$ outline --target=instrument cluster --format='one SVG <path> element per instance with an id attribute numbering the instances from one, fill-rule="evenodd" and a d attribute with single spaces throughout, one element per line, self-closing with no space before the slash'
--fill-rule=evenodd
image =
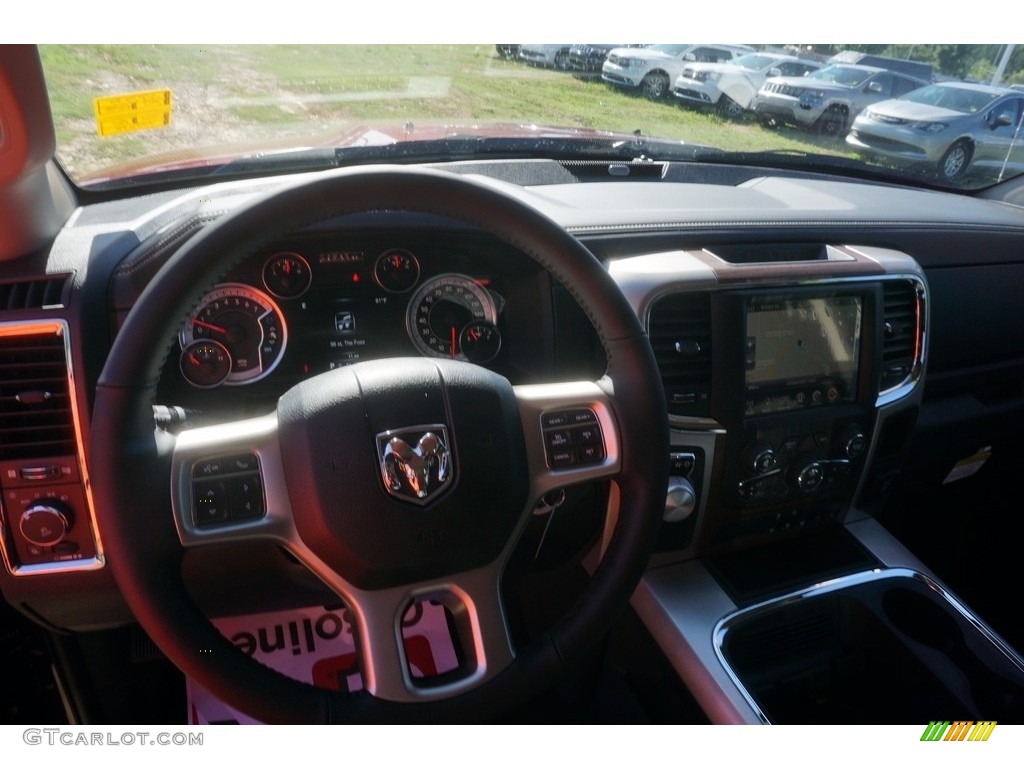
<path id="1" fill-rule="evenodd" d="M 535 262 L 506 245 L 475 233 L 426 231 L 397 235 L 385 232 L 300 236 L 253 255 L 205 294 L 179 330 L 176 364 L 165 370 L 162 389 L 176 396 L 230 390 L 276 397 L 302 378 L 366 360 L 402 356 L 433 356 L 466 361 L 491 367 L 514 381 L 527 368 L 543 362 L 545 328 L 540 318 L 551 315 L 538 309 L 551 305 L 550 288 Z"/>

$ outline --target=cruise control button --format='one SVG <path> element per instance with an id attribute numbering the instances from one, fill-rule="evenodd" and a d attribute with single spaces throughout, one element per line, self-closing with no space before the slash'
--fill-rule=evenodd
<path id="1" fill-rule="evenodd" d="M 549 452 L 549 463 L 552 468 L 564 468 L 576 465 L 576 456 L 574 451 L 570 448 Z"/>
<path id="2" fill-rule="evenodd" d="M 602 445 L 602 439 L 601 432 L 598 426 L 596 424 L 586 426 L 576 427 L 573 432 L 576 446 L 587 446 Z"/>
<path id="3" fill-rule="evenodd" d="M 595 463 L 603 460 L 605 456 L 603 446 L 604 445 L 600 444 L 582 446 L 577 449 L 579 459 L 581 463 Z"/>
<path id="4" fill-rule="evenodd" d="M 573 444 L 573 431 L 568 429 L 561 429 L 545 432 L 545 441 L 549 451 L 553 451 L 569 447 Z"/>

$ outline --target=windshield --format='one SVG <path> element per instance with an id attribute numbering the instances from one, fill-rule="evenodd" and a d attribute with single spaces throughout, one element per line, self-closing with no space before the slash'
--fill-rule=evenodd
<path id="1" fill-rule="evenodd" d="M 656 44 L 648 50 L 687 55 L 676 60 L 607 57 L 607 50 L 581 44 L 479 44 L 295 45 L 44 45 L 40 47 L 56 127 L 58 159 L 76 185 L 97 188 L 308 170 L 367 162 L 438 162 L 482 157 L 727 162 L 774 165 L 959 189 L 980 189 L 1024 171 L 1024 137 L 1017 121 L 978 135 L 972 159 L 952 178 L 942 174 L 942 155 L 957 138 L 932 127 L 927 146 L 895 151 L 922 138 L 885 136 L 870 144 L 854 121 L 871 104 L 912 91 L 921 81 L 899 74 L 899 64 L 908 60 L 941 78 L 1024 83 L 1024 45 L 862 45 L 873 61 L 894 60 L 892 71 L 826 63 L 851 46 L 778 44 L 749 46 L 709 44 Z M 780 54 L 825 66 L 809 76 L 818 81 L 857 86 L 872 77 L 881 84 L 840 100 L 824 92 L 796 88 L 764 74 Z M 698 91 L 674 87 L 690 60 L 734 63 L 761 73 L 741 80 L 706 79 Z M 918 92 L 913 99 L 938 98 L 955 89 L 945 84 Z M 992 144 L 1000 162 L 990 163 L 984 141 Z M 989 99 L 983 92 L 970 92 L 971 99 Z"/>
<path id="2" fill-rule="evenodd" d="M 966 114 L 972 114 L 983 110 L 997 98 L 1000 94 L 946 85 L 932 85 L 914 91 L 903 97 L 907 101 L 940 107 Z"/>
<path id="3" fill-rule="evenodd" d="M 677 56 L 693 46 L 686 44 L 655 44 L 648 46 L 648 49 L 654 51 L 672 56 Z"/>
<path id="4" fill-rule="evenodd" d="M 811 78 L 841 85 L 854 87 L 859 85 L 870 77 L 875 73 L 871 71 L 849 67 L 837 66 L 831 66 L 816 71 L 807 76 Z"/>
<path id="5" fill-rule="evenodd" d="M 749 54 L 737 58 L 733 63 L 737 66 L 746 70 L 757 71 L 764 69 L 777 64 L 778 60 L 773 57 L 755 54 Z"/>

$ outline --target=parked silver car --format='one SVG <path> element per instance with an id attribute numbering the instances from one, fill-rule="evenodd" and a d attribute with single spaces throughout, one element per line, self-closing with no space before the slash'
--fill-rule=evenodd
<path id="1" fill-rule="evenodd" d="M 674 83 L 673 94 L 685 104 L 715 107 L 723 116 L 736 119 L 752 108 L 759 90 L 768 76 L 805 76 L 820 68 L 821 64 L 785 54 L 765 52 L 747 54 L 725 63 L 695 63 L 687 65 Z"/>
<path id="2" fill-rule="evenodd" d="M 899 98 L 878 103 L 858 115 L 846 140 L 848 144 L 869 157 L 883 158 L 912 166 L 927 165 L 933 167 L 943 180 L 954 181 L 963 178 L 970 170 L 999 181 L 1010 169 L 1024 170 L 1024 93 L 1014 89 L 967 83 L 942 83 L 927 86 Z"/>
<path id="3" fill-rule="evenodd" d="M 816 130 L 824 136 L 841 137 L 846 133 L 852 121 L 865 107 L 879 101 L 900 96 L 928 84 L 917 78 L 873 67 L 854 65 L 832 65 L 812 73 L 806 77 L 787 77 L 769 78 L 759 91 L 755 109 L 763 124 L 771 128 L 780 123 L 789 123 Z"/>
<path id="4" fill-rule="evenodd" d="M 660 99 L 668 95 L 673 83 L 686 65 L 692 62 L 724 62 L 753 51 L 749 46 L 724 45 L 665 44 L 640 48 L 636 47 L 613 49 L 608 55 L 602 67 L 602 80 L 614 86 L 632 89 L 639 89 L 649 98 Z"/>

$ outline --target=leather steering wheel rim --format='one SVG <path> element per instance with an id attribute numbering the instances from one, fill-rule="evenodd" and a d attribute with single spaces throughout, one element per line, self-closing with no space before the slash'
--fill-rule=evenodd
<path id="1" fill-rule="evenodd" d="M 331 171 L 287 184 L 211 224 L 180 248 L 144 290 L 119 331 L 97 384 L 90 451 L 94 501 L 108 563 L 123 597 L 145 631 L 176 666 L 229 704 L 267 722 L 329 723 L 344 722 L 468 721 L 486 719 L 540 691 L 577 653 L 608 630 L 641 576 L 657 534 L 667 481 L 668 432 L 665 403 L 658 369 L 641 323 L 600 262 L 562 227 L 495 184 L 438 171 L 395 167 Z M 608 368 L 599 384 L 608 394 L 619 433 L 622 469 L 615 477 L 621 499 L 613 535 L 588 587 L 576 605 L 547 632 L 516 651 L 514 661 L 495 678 L 454 697 L 420 703 L 393 702 L 365 694 L 338 694 L 295 681 L 247 658 L 214 628 L 189 596 L 181 579 L 182 544 L 175 529 L 166 483 L 152 480 L 167 477 L 174 438 L 153 427 L 152 408 L 160 373 L 182 323 L 207 290 L 235 264 L 280 236 L 338 217 L 376 211 L 403 211 L 436 215 L 468 224 L 495 236 L 527 254 L 569 290 L 593 323 L 607 356 Z"/>

